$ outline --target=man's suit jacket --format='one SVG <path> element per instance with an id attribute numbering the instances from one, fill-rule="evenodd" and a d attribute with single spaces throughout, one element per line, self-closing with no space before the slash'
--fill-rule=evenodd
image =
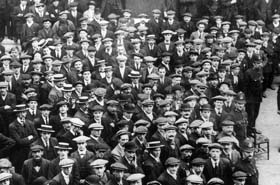
<path id="1" fill-rule="evenodd" d="M 50 185 L 79 185 L 75 183 L 72 175 L 71 174 L 69 178 L 70 178 L 69 184 L 66 184 L 66 183 L 63 176 L 61 172 L 58 174 L 51 180 Z"/>
<path id="2" fill-rule="evenodd" d="M 219 169 L 215 170 L 212 165 L 211 159 L 206 160 L 206 161 L 203 173 L 205 176 L 207 183 L 211 178 L 216 177 L 220 178 L 226 183 L 224 184 L 229 184 L 231 182 L 231 178 L 232 172 L 231 165 L 229 160 L 224 158 L 220 158 L 219 165 L 218 163 L 218 168 Z"/>
<path id="3" fill-rule="evenodd" d="M 204 40 L 206 35 L 209 33 L 203 32 L 200 34 L 199 31 L 195 31 L 193 32 L 192 33 L 190 37 L 191 40 L 197 39 L 201 39 Z"/>
<path id="4" fill-rule="evenodd" d="M 166 172 L 168 171 L 164 171 L 158 178 L 157 181 L 158 181 L 163 185 L 180 185 L 182 183 L 179 179 L 175 179 L 170 175 Z"/>
<path id="5" fill-rule="evenodd" d="M 163 164 L 161 162 L 157 162 L 154 158 L 149 155 L 145 161 L 143 162 L 142 166 L 144 173 L 145 175 L 146 173 L 145 181 L 147 182 L 152 181 L 158 178 L 160 175 L 164 170 Z"/>
<path id="6" fill-rule="evenodd" d="M 74 184 L 74 185 L 78 185 L 79 184 L 80 176 L 79 171 L 79 167 L 77 162 L 76 159 L 72 158 L 69 158 L 75 161 L 74 162 L 71 174 L 72 176 L 72 180 Z M 50 171 L 51 170 L 50 174 L 54 176 L 53 177 L 57 174 L 60 174 L 61 170 L 60 166 L 59 165 L 60 159 L 58 158 L 56 158 L 51 161 L 51 167 Z"/>
<path id="7" fill-rule="evenodd" d="M 43 156 L 45 159 L 52 160 L 56 158 L 57 156 L 57 152 L 55 148 L 54 147 L 58 145 L 58 141 L 55 137 L 51 137 L 49 141 L 49 147 L 45 146 L 44 142 L 43 142 L 41 137 L 36 140 L 36 141 L 31 144 L 34 145 L 39 145 L 43 146 L 44 150 L 44 152 Z"/>
<path id="8" fill-rule="evenodd" d="M 31 143 L 35 141 L 37 138 L 37 133 L 34 127 L 32 122 L 28 120 L 25 121 L 24 126 L 19 123 L 18 120 L 16 120 L 9 125 L 9 129 L 10 137 L 16 141 L 16 145 L 12 154 L 11 155 L 11 161 L 13 164 L 17 172 L 19 172 L 21 169 L 23 163 L 28 157 L 30 147 Z M 34 138 L 30 140 L 29 141 L 28 136 L 32 135 L 33 137 Z"/>
<path id="9" fill-rule="evenodd" d="M 124 71 L 123 78 L 122 76 L 119 68 L 116 68 L 113 73 L 113 77 L 114 76 L 120 79 L 125 83 L 129 83 L 130 82 L 130 78 L 127 76 L 130 74 L 131 70 L 131 68 L 127 66 L 126 66 Z"/>
<path id="10" fill-rule="evenodd" d="M 48 179 L 50 179 L 51 175 L 49 174 L 50 172 L 50 161 L 49 161 L 46 159 L 42 158 L 42 160 L 38 174 L 34 173 L 34 169 L 32 168 L 36 167 L 34 165 L 33 158 L 25 160 L 22 169 L 22 175 L 25 180 L 26 184 L 32 184 L 33 181 L 40 176 L 43 176 L 47 178 Z"/>
<path id="11" fill-rule="evenodd" d="M 26 115 L 26 119 L 30 120 L 30 121 L 34 122 L 35 117 L 36 118 L 39 118 L 41 116 L 41 112 L 38 108 L 36 111 L 36 114 L 35 115 L 31 115 L 30 111 L 28 110 Z"/>
<path id="12" fill-rule="evenodd" d="M 79 166 L 80 177 L 81 179 L 85 179 L 89 174 L 90 176 L 90 171 L 91 169 L 89 164 L 89 160 L 93 158 L 91 157 L 94 157 L 94 153 L 90 151 L 86 151 L 85 157 L 84 155 L 82 159 L 78 152 L 79 151 L 76 151 L 71 154 L 71 158 L 77 159 L 76 160 Z"/>
<path id="13" fill-rule="evenodd" d="M 169 45 L 168 51 L 165 43 L 166 42 L 162 42 L 158 44 L 158 46 L 160 53 L 161 54 L 165 52 L 168 52 L 173 54 L 175 49 L 175 44 L 171 41 Z"/>
<path id="14" fill-rule="evenodd" d="M 77 14 L 75 18 L 70 10 L 70 13 L 68 15 L 68 19 L 72 21 L 76 28 L 78 28 L 79 24 L 80 26 L 79 20 L 82 16 L 82 14 L 81 13 L 77 11 Z"/>
<path id="15" fill-rule="evenodd" d="M 124 155 L 124 149 L 121 148 L 119 144 L 111 151 L 112 156 L 114 160 L 115 161 L 119 161 Z"/>
<path id="16" fill-rule="evenodd" d="M 146 68 L 142 68 L 144 69 L 140 71 L 140 72 L 142 76 L 140 80 L 142 83 L 148 83 L 147 75 L 148 77 L 148 75 L 153 73 L 157 74 L 158 72 L 158 68 L 157 67 L 153 67 L 152 71 L 151 72 L 150 74 L 147 67 L 144 67 Z"/>
<path id="17" fill-rule="evenodd" d="M 48 96 L 48 98 L 49 104 L 54 105 L 58 102 L 59 99 L 63 98 L 63 93 L 55 88 L 56 87 L 53 87 L 50 92 Z"/>
<path id="18" fill-rule="evenodd" d="M 100 136 L 98 139 L 99 140 L 96 140 L 91 137 L 90 138 L 87 142 L 87 149 L 92 152 L 94 153 L 96 152 L 96 148 L 95 148 L 97 144 L 104 144 L 108 145 L 107 144 Z"/>
<path id="19" fill-rule="evenodd" d="M 159 41 L 160 37 L 162 30 L 163 20 L 161 19 L 159 19 L 157 23 L 155 20 L 156 19 L 151 18 L 153 19 L 151 19 L 147 22 L 148 32 L 150 34 L 155 34 L 156 37 Z"/>
<path id="20" fill-rule="evenodd" d="M 129 174 L 138 173 L 143 173 L 143 171 L 141 167 L 142 166 L 139 160 L 138 159 L 136 160 L 137 166 L 134 165 L 129 163 L 125 157 L 123 157 L 125 156 L 121 157 L 119 161 L 117 162 L 119 162 L 126 166 L 127 168 L 128 169 L 124 172 Z"/>
<path id="21" fill-rule="evenodd" d="M 16 142 L 12 139 L 8 137 L 1 133 L 0 134 L 0 158 L 4 158 L 9 156 L 12 148 L 15 146 Z"/>

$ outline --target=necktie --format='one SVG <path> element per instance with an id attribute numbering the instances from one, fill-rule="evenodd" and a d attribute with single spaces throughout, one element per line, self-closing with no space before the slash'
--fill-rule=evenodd
<path id="1" fill-rule="evenodd" d="M 27 69 L 27 67 L 25 66 L 23 66 L 23 72 L 25 73 Z"/>
<path id="2" fill-rule="evenodd" d="M 9 91 L 13 90 L 12 89 L 12 85 L 10 81 L 9 83 Z"/>
<path id="3" fill-rule="evenodd" d="M 45 117 L 45 122 L 47 126 L 49 123 L 48 117 Z"/>

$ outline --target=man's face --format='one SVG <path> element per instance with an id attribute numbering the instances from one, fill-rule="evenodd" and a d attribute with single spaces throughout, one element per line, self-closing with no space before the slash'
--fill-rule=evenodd
<path id="1" fill-rule="evenodd" d="M 159 158 L 161 153 L 161 148 L 156 148 L 151 150 L 151 153 L 155 158 Z"/>
<path id="2" fill-rule="evenodd" d="M 219 100 L 217 100 L 214 102 L 215 108 L 220 109 L 221 109 L 224 104 L 224 102 Z"/>
<path id="3" fill-rule="evenodd" d="M 50 137 L 51 137 L 51 133 L 47 132 L 41 132 L 41 136 L 45 141 L 49 141 Z"/>
<path id="4" fill-rule="evenodd" d="M 166 132 L 166 136 L 168 140 L 173 140 L 174 139 L 176 134 L 176 130 L 167 130 Z"/>
<path id="5" fill-rule="evenodd" d="M 202 131 L 202 135 L 206 135 L 207 136 L 212 135 L 213 131 L 213 128 L 211 127 L 207 127 L 209 128 L 203 128 Z"/>
<path id="6" fill-rule="evenodd" d="M 202 109 L 201 114 L 204 118 L 209 119 L 210 117 L 211 112 L 208 110 L 203 110 Z"/>
<path id="7" fill-rule="evenodd" d="M 122 180 L 124 176 L 124 171 L 123 170 L 119 170 L 113 169 L 112 172 L 112 174 L 116 179 L 118 181 Z"/>
<path id="8" fill-rule="evenodd" d="M 232 135 L 234 130 L 233 126 L 222 126 L 222 130 L 226 135 L 231 136 Z"/>
<path id="9" fill-rule="evenodd" d="M 87 150 L 86 149 L 87 143 L 85 142 L 81 142 L 83 143 L 77 143 L 78 149 L 78 150 L 83 151 Z"/>
<path id="10" fill-rule="evenodd" d="M 190 159 L 192 155 L 192 150 L 183 150 L 181 153 L 181 155 L 182 159 L 186 160 L 190 160 Z"/>
<path id="11" fill-rule="evenodd" d="M 8 74 L 4 75 L 4 77 L 5 81 L 10 82 L 11 82 L 13 76 L 11 75 L 13 74 Z"/>
<path id="12" fill-rule="evenodd" d="M 195 173 L 200 175 L 202 173 L 204 169 L 204 165 L 194 165 L 193 167 L 192 165 L 192 169 L 196 172 Z"/>
<path id="13" fill-rule="evenodd" d="M 135 160 L 136 154 L 136 152 L 134 151 L 129 151 L 125 150 L 125 157 L 130 161 L 131 161 Z"/>
<path id="14" fill-rule="evenodd" d="M 211 158 L 216 161 L 217 160 L 219 160 L 220 159 L 221 151 L 220 149 L 212 148 L 209 153 Z"/>
<path id="15" fill-rule="evenodd" d="M 87 80 L 89 80 L 91 78 L 91 74 L 90 71 L 85 71 L 83 74 L 83 78 Z"/>
<path id="16" fill-rule="evenodd" d="M 91 131 L 91 135 L 95 137 L 100 137 L 102 132 L 102 130 L 98 130 L 92 129 Z"/>
<path id="17" fill-rule="evenodd" d="M 63 105 L 59 107 L 59 112 L 63 114 L 66 113 L 67 113 L 68 110 L 68 106 L 67 105 Z"/>
<path id="18" fill-rule="evenodd" d="M 145 111 L 147 114 L 151 114 L 153 111 L 153 105 L 147 105 L 143 106 L 144 113 Z"/>
<path id="19" fill-rule="evenodd" d="M 246 181 L 246 179 L 233 179 L 234 185 L 245 185 Z"/>
<path id="20" fill-rule="evenodd" d="M 63 150 L 59 149 L 57 152 L 59 157 L 61 160 L 67 158 L 69 153 L 69 151 L 67 150 Z"/>
<path id="21" fill-rule="evenodd" d="M 57 81 L 59 82 L 55 82 L 55 84 L 58 88 L 62 88 L 65 82 L 63 81 Z"/>
<path id="22" fill-rule="evenodd" d="M 198 30 L 202 32 L 203 31 L 205 30 L 205 25 L 203 24 L 199 24 L 198 26 Z"/>
<path id="23" fill-rule="evenodd" d="M 170 40 L 172 36 L 172 34 L 165 34 L 164 37 L 165 40 Z"/>
<path id="24" fill-rule="evenodd" d="M 249 160 L 249 161 L 253 159 L 254 154 L 254 150 L 253 152 L 246 151 L 243 151 L 242 154 L 243 159 L 245 159 Z"/>
<path id="25" fill-rule="evenodd" d="M 38 160 L 42 158 L 43 152 L 44 151 L 39 150 L 37 151 L 32 151 L 32 155 L 33 159 Z"/>
<path id="26" fill-rule="evenodd" d="M 129 136 L 126 134 L 122 135 L 121 135 L 119 139 L 119 143 L 121 146 L 125 146 L 123 145 L 129 141 Z"/>
<path id="27" fill-rule="evenodd" d="M 33 110 L 36 110 L 38 104 L 37 101 L 31 101 L 28 103 L 28 107 Z"/>
<path id="28" fill-rule="evenodd" d="M 103 112 L 101 111 L 94 111 L 93 116 L 94 114 L 94 119 L 99 120 L 102 118 L 103 114 Z"/>
<path id="29" fill-rule="evenodd" d="M 72 170 L 72 166 L 68 167 L 63 167 L 61 168 L 64 173 L 64 174 L 69 175 L 71 174 Z"/>
<path id="30" fill-rule="evenodd" d="M 246 104 L 237 102 L 236 101 L 235 106 L 238 110 L 244 110 L 245 106 L 245 105 Z"/>
<path id="31" fill-rule="evenodd" d="M 176 175 L 179 167 L 179 165 L 171 165 L 173 166 L 168 166 L 167 169 L 172 175 Z"/>
<path id="32" fill-rule="evenodd" d="M 5 95 L 6 94 L 8 89 L 5 87 L 1 87 L 0 90 L 1 95 Z"/>

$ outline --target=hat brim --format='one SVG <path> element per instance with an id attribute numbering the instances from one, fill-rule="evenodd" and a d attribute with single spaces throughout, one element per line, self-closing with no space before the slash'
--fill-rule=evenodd
<path id="1" fill-rule="evenodd" d="M 54 133 L 55 131 L 54 130 L 50 130 L 38 128 L 37 130 L 43 132 Z"/>
<path id="2" fill-rule="evenodd" d="M 54 146 L 55 149 L 60 150 L 72 150 L 72 148 L 70 147 L 66 147 Z"/>
<path id="3" fill-rule="evenodd" d="M 28 110 L 27 108 L 23 109 L 16 109 L 12 112 L 24 112 Z"/>

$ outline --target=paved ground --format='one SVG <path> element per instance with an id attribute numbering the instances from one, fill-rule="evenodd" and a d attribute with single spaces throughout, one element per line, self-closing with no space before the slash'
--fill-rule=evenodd
<path id="1" fill-rule="evenodd" d="M 269 89 L 267 92 L 268 97 L 263 100 L 261 107 L 260 114 L 257 121 L 257 128 L 262 131 L 264 135 L 268 136 L 270 140 L 270 160 L 267 160 L 265 155 L 260 157 L 257 162 L 260 173 L 260 185 L 280 185 L 280 154 L 277 149 L 280 148 L 280 135 L 279 137 L 280 129 L 280 115 L 277 114 L 277 106 L 276 102 L 277 90 L 273 91 Z M 6 47 L 6 51 L 9 51 L 11 47 L 16 45 L 10 40 L 6 39 L 1 43 Z M 276 77 L 274 82 L 276 87 L 278 88 L 278 84 L 280 84 L 280 77 Z"/>
<path id="2" fill-rule="evenodd" d="M 258 165 L 260 173 L 260 185 L 280 185 L 280 153 L 277 151 L 280 146 L 280 139 L 279 135 L 280 131 L 280 116 L 277 112 L 277 103 L 276 105 L 277 90 L 273 91 L 268 89 L 267 93 L 268 97 L 263 100 L 261 107 L 260 114 L 257 121 L 257 128 L 262 131 L 264 135 L 268 136 L 270 140 L 270 160 L 266 160 L 264 156 L 258 160 Z M 280 79 L 278 76 L 275 80 L 275 85 L 278 89 L 278 84 L 280 84 Z"/>

